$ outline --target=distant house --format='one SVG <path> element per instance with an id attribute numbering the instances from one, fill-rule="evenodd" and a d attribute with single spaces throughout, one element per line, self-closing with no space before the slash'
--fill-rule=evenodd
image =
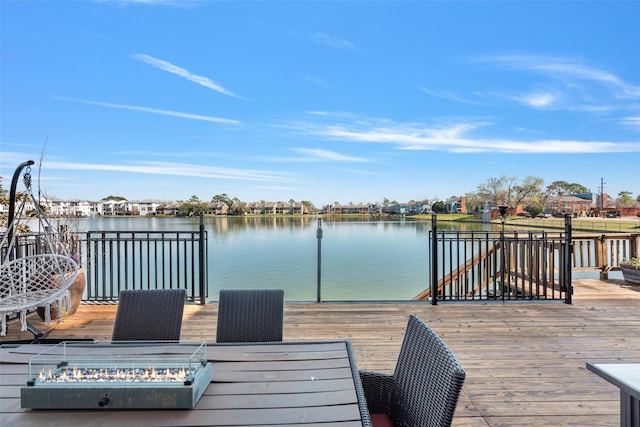
<path id="1" fill-rule="evenodd" d="M 356 205 L 327 205 L 325 208 L 325 214 L 333 214 L 337 215 L 342 214 L 370 214 L 370 205 L 360 204 Z"/>
<path id="2" fill-rule="evenodd" d="M 155 215 L 157 208 L 164 202 L 152 200 L 144 200 L 142 201 L 137 201 L 131 202 L 132 206 L 132 212 L 136 215 L 146 216 Z"/>
<path id="3" fill-rule="evenodd" d="M 572 195 L 564 195 L 557 198 L 556 204 L 556 208 L 557 212 L 566 214 L 583 215 L 587 215 L 591 212 L 592 204 L 592 200 Z"/>
<path id="4" fill-rule="evenodd" d="M 302 214 L 306 213 L 306 209 L 305 205 L 300 202 L 284 203 L 278 202 L 275 207 L 276 211 L 276 214 Z"/>
<path id="5" fill-rule="evenodd" d="M 35 206 L 33 202 L 30 197 L 25 201 L 24 211 L 27 212 L 35 210 Z M 3 214 L 7 214 L 8 216 L 9 210 L 9 203 L 3 204 L 5 203 L 0 203 L 0 213 Z M 16 201 L 16 205 L 18 204 Z"/>
<path id="6" fill-rule="evenodd" d="M 309 212 L 307 208 L 302 202 L 250 202 L 245 205 L 244 209 L 247 214 L 256 215 L 277 214 L 281 215 L 288 214 L 305 214 Z"/>
<path id="7" fill-rule="evenodd" d="M 161 215 L 177 215 L 181 204 L 177 202 L 168 202 L 164 203 L 161 203 L 156 209 L 156 214 Z"/>
<path id="8" fill-rule="evenodd" d="M 254 215 L 263 213 L 263 203 L 257 202 L 247 202 L 245 206 L 245 213 L 247 214 Z"/>
<path id="9" fill-rule="evenodd" d="M 216 216 L 227 215 L 229 212 L 229 206 L 225 203 L 220 201 L 218 202 L 213 202 L 207 203 L 208 209 L 207 213 L 211 215 L 218 215 Z"/>
<path id="10" fill-rule="evenodd" d="M 63 200 L 55 198 L 50 198 L 44 197 L 40 199 L 40 203 L 45 206 L 50 216 L 57 217 L 87 217 L 91 215 L 93 208 L 92 204 L 85 200 L 73 199 L 75 200 Z"/>
<path id="11" fill-rule="evenodd" d="M 467 212 L 466 201 L 466 197 L 453 197 L 448 199 L 445 203 L 445 213 L 461 213 L 465 214 L 469 212 Z"/>
<path id="12" fill-rule="evenodd" d="M 86 200 L 81 200 L 78 199 L 74 200 L 69 200 L 69 209 L 73 216 L 78 217 L 87 217 L 91 216 L 92 210 L 92 203 Z"/>
<path id="13" fill-rule="evenodd" d="M 126 211 L 125 201 L 117 200 L 107 200 L 98 202 L 102 205 L 102 214 L 106 216 L 124 215 Z"/>
<path id="14" fill-rule="evenodd" d="M 49 197 L 42 197 L 40 200 L 41 205 L 43 205 L 47 212 L 48 216 L 55 217 L 64 217 L 69 216 L 69 202 L 57 198 Z"/>
<path id="15" fill-rule="evenodd" d="M 140 209 L 140 205 L 138 201 L 126 201 L 124 204 L 124 214 L 127 215 L 134 215 L 138 216 L 141 215 Z"/>
<path id="16" fill-rule="evenodd" d="M 576 194 L 569 196 L 559 196 L 555 202 L 555 210 L 562 213 L 566 213 L 591 216 L 604 216 L 607 211 L 614 211 L 618 209 L 616 201 L 607 194 L 583 193 L 585 194 Z"/>
<path id="17" fill-rule="evenodd" d="M 397 215 L 412 215 L 417 213 L 417 207 L 415 203 L 398 203 L 393 206 L 393 213 Z"/>
<path id="18" fill-rule="evenodd" d="M 288 203 L 284 203 L 278 202 L 276 203 L 275 204 L 275 214 L 277 214 L 281 215 L 290 213 L 290 204 Z"/>
<path id="19" fill-rule="evenodd" d="M 262 205 L 264 206 L 264 210 L 263 213 L 266 214 L 275 214 L 276 212 L 276 203 L 274 202 L 266 202 Z"/>
<path id="20" fill-rule="evenodd" d="M 424 200 L 424 201 L 417 202 L 416 206 L 417 212 L 418 214 L 422 214 L 431 213 L 432 211 L 432 205 L 428 200 Z"/>

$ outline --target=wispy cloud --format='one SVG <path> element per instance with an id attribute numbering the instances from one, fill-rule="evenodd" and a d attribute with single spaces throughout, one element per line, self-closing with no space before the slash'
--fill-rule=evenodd
<path id="1" fill-rule="evenodd" d="M 424 87 L 420 87 L 419 89 L 424 92 L 430 95 L 441 98 L 461 103 L 470 104 L 479 104 L 479 102 L 475 100 L 468 99 L 458 95 L 450 91 L 437 91 L 429 89 Z"/>
<path id="2" fill-rule="evenodd" d="M 527 85 L 532 81 L 531 75 L 535 75 L 536 87 L 528 90 L 519 90 L 515 93 L 502 89 L 497 89 L 489 93 L 490 96 L 512 101 L 535 109 L 587 113 L 600 115 L 633 110 L 635 104 L 640 98 L 640 86 L 625 80 L 609 71 L 588 65 L 582 58 L 527 54 L 504 54 L 500 55 L 487 55 L 470 58 L 473 63 L 485 63 L 500 69 L 531 74 L 523 76 L 522 84 Z M 510 84 L 518 84 L 518 75 L 509 77 Z"/>
<path id="3" fill-rule="evenodd" d="M 311 34 L 311 39 L 319 44 L 330 47 L 334 48 L 349 49 L 353 49 L 355 46 L 351 42 L 323 32 L 318 32 L 312 35 Z"/>
<path id="4" fill-rule="evenodd" d="M 626 126 L 631 128 L 636 131 L 640 132 L 640 116 L 633 116 L 631 117 L 626 117 L 621 120 L 621 123 Z"/>
<path id="5" fill-rule="evenodd" d="M 555 78 L 596 82 L 613 88 L 617 96 L 621 98 L 640 98 L 640 86 L 625 81 L 613 73 L 583 64 L 578 60 L 551 56 L 537 55 L 488 55 L 475 58 L 477 60 L 483 62 L 495 63 L 509 69 L 514 69 L 525 70 L 540 73 Z"/>
<path id="6" fill-rule="evenodd" d="M 346 128 L 332 128 L 318 133 L 331 138 L 365 142 L 372 142 L 392 144 L 403 150 L 438 150 L 456 152 L 492 152 L 515 153 L 591 153 L 640 151 L 640 143 L 618 143 L 599 141 L 554 140 L 520 141 L 504 139 L 474 138 L 461 135 L 455 136 L 456 132 L 452 132 L 452 137 L 446 137 L 447 129 L 443 129 L 439 131 L 445 137 L 435 137 L 433 130 L 424 130 L 416 129 L 410 134 L 392 129 L 380 129 L 354 130 Z"/>
<path id="7" fill-rule="evenodd" d="M 113 152 L 114 155 L 129 157 L 129 158 L 136 157 L 148 158 L 152 156 L 160 158 L 164 157 L 168 157 L 173 159 L 178 158 L 194 158 L 198 159 L 209 158 L 228 158 L 233 155 L 227 152 L 205 151 L 182 151 L 178 152 L 166 151 L 131 150 L 130 150 L 126 151 L 121 151 Z"/>
<path id="8" fill-rule="evenodd" d="M 292 148 L 291 150 L 302 155 L 298 156 L 267 156 L 260 157 L 255 160 L 267 162 L 292 163 L 327 162 L 370 162 L 366 158 L 350 156 L 338 153 L 333 151 L 321 149 L 297 148 Z"/>
<path id="9" fill-rule="evenodd" d="M 186 176 L 215 179 L 276 182 L 289 182 L 293 180 L 293 175 L 279 172 L 247 169 L 239 169 L 209 166 L 195 164 L 166 162 L 136 162 L 128 165 L 114 164 L 84 163 L 63 162 L 55 161 L 48 161 L 46 164 L 47 169 L 58 170 L 79 170 L 125 172 L 144 174 Z"/>
<path id="10" fill-rule="evenodd" d="M 534 91 L 512 97 L 518 102 L 522 103 L 528 106 L 539 109 L 543 109 L 548 108 L 554 106 L 558 99 L 558 95 L 554 93 L 547 91 Z"/>
<path id="11" fill-rule="evenodd" d="M 611 141 L 587 141 L 554 139 L 520 140 L 505 138 L 493 138 L 473 135 L 476 130 L 493 125 L 485 121 L 461 121 L 445 125 L 430 126 L 413 123 L 392 123 L 388 120 L 379 121 L 371 120 L 361 120 L 357 122 L 332 124 L 320 123 L 297 123 L 295 128 L 299 131 L 323 137 L 331 140 L 353 142 L 387 144 L 401 150 L 431 150 L 455 152 L 490 152 L 513 153 L 599 153 L 626 152 L 640 152 L 640 141 L 615 142 Z"/>
<path id="12" fill-rule="evenodd" d="M 137 111 L 170 116 L 194 120 L 231 124 L 240 124 L 241 122 L 237 120 L 217 117 L 200 115 L 167 110 L 163 110 L 140 106 L 126 105 L 79 99 L 64 97 L 54 96 L 55 99 L 78 102 L 85 104 L 121 109 Z"/>
<path id="13" fill-rule="evenodd" d="M 207 88 L 232 97 L 244 99 L 212 80 L 206 77 L 194 74 L 183 68 L 160 59 L 144 54 L 133 54 L 132 57 L 137 60 L 148 64 L 159 69 L 179 76 L 187 80 Z"/>
<path id="14" fill-rule="evenodd" d="M 294 190 L 297 188 L 290 186 L 275 186 L 272 185 L 268 186 L 261 186 L 255 187 L 262 190 L 273 191 L 273 190 L 278 191 L 289 191 Z"/>
<path id="15" fill-rule="evenodd" d="M 344 155 L 336 152 L 322 149 L 315 149 L 297 148 L 293 150 L 295 151 L 304 154 L 310 157 L 314 161 L 319 160 L 323 160 L 345 162 L 367 162 L 368 160 L 364 158 Z"/>

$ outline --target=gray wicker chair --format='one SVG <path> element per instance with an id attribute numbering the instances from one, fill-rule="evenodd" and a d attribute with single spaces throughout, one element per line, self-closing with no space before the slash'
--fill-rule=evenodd
<path id="1" fill-rule="evenodd" d="M 216 343 L 243 342 L 271 342 L 282 341 L 283 331 L 283 314 L 284 290 L 221 290 L 219 296 Z"/>
<path id="2" fill-rule="evenodd" d="M 147 290 L 120 290 L 119 299 L 112 336 L 112 341 L 123 341 L 136 340 L 179 342 L 181 329 L 186 293 L 186 289 L 151 289 Z"/>
<path id="3" fill-rule="evenodd" d="M 364 371 L 359 371 L 374 427 L 379 425 L 408 426 L 419 427 L 438 426 L 447 426 L 451 424 L 458 400 L 465 378 L 465 372 L 454 355 L 440 337 L 415 315 L 411 314 L 395 370 L 393 375 Z M 376 420 L 382 421 L 377 425 Z"/>

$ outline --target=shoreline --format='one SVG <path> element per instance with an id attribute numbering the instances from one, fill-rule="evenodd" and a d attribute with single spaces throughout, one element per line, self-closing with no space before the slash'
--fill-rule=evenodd
<path id="1" fill-rule="evenodd" d="M 613 218 L 585 217 L 571 218 L 572 229 L 579 231 L 640 233 L 640 218 L 630 217 Z M 205 218 L 324 218 L 358 218 L 378 220 L 396 220 L 431 221 L 432 214 L 421 214 L 408 216 L 400 215 L 355 214 L 254 214 L 252 215 L 231 216 L 219 215 L 204 215 Z M 504 226 L 511 227 L 565 229 L 565 218 L 525 218 L 513 216 L 507 216 Z M 197 216 L 153 215 L 146 216 L 132 215 L 103 215 L 91 217 L 55 217 L 50 220 L 61 220 L 98 219 L 103 218 L 107 219 L 122 218 L 132 219 L 175 218 L 190 218 L 197 219 Z M 471 215 L 456 214 L 437 214 L 437 222 L 458 223 L 471 223 L 488 224 Z M 497 219 L 487 223 L 501 226 L 501 221 Z"/>

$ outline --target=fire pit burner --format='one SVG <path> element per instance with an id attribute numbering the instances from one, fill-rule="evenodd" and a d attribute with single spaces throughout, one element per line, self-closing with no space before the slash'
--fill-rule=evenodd
<path id="1" fill-rule="evenodd" d="M 196 344 L 176 344 L 141 342 L 121 342 L 106 344 L 95 344 L 64 342 L 47 350 L 30 359 L 27 386 L 21 389 L 21 403 L 23 408 L 44 409 L 171 409 L 194 407 L 210 382 L 212 369 L 206 358 L 206 343 Z"/>
<path id="2" fill-rule="evenodd" d="M 147 369 L 131 368 L 81 368 L 77 367 L 69 368 L 62 368 L 55 371 L 41 372 L 35 382 L 43 385 L 48 384 L 73 383 L 71 384 L 84 383 L 143 383 L 166 382 L 190 382 L 190 379 L 195 370 L 188 371 L 184 368 L 157 368 L 153 366 Z M 27 385 L 33 385 L 30 380 Z"/>

